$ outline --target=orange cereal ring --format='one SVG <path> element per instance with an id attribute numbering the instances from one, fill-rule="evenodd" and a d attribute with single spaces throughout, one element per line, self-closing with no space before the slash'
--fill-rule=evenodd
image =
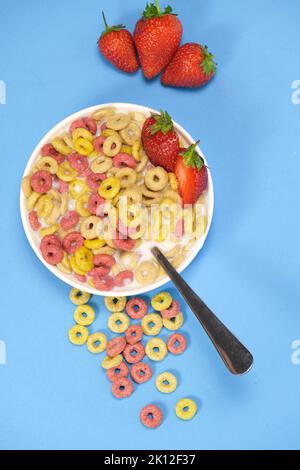
<path id="1" fill-rule="evenodd" d="M 162 312 L 160 312 L 163 318 L 172 318 L 176 316 L 180 313 L 180 305 L 178 301 L 174 300 L 172 300 L 172 302 L 169 308 L 161 311 Z"/>
<path id="2" fill-rule="evenodd" d="M 125 333 L 125 336 L 127 343 L 132 345 L 141 341 L 143 336 L 143 331 L 141 326 L 139 325 L 132 325 L 130 326 L 129 326 Z"/>
<path id="3" fill-rule="evenodd" d="M 123 352 L 123 355 L 126 361 L 131 364 L 139 362 L 144 358 L 145 354 L 145 350 L 143 345 L 139 342 L 140 343 L 131 344 L 127 344 Z"/>
<path id="4" fill-rule="evenodd" d="M 178 333 L 173 333 L 169 338 L 167 344 L 168 351 L 175 355 L 177 355 L 182 354 L 185 350 L 187 345 L 185 337 L 182 334 Z"/>
<path id="5" fill-rule="evenodd" d="M 112 383 L 112 394 L 117 398 L 125 398 L 130 396 L 133 392 L 133 385 L 131 381 L 126 377 L 120 377 L 115 379 L 114 379 Z"/>
<path id="6" fill-rule="evenodd" d="M 146 406 L 141 410 L 140 415 L 140 419 L 142 423 L 145 426 L 151 428 L 156 428 L 162 423 L 163 417 L 162 411 L 155 405 L 151 404 Z"/>
<path id="7" fill-rule="evenodd" d="M 146 363 L 142 362 L 140 362 L 132 365 L 131 372 L 131 376 L 134 381 L 139 384 L 141 384 L 151 379 L 152 375 L 152 370 L 150 366 Z"/>
<path id="8" fill-rule="evenodd" d="M 106 373 L 107 376 L 110 381 L 114 381 L 116 379 L 122 377 L 127 377 L 129 373 L 129 369 L 127 365 L 123 360 L 120 365 L 116 367 L 113 367 L 107 370 Z"/>
<path id="9" fill-rule="evenodd" d="M 125 308 L 128 314 L 132 319 L 140 319 L 144 317 L 147 313 L 148 309 L 147 304 L 142 298 L 138 297 L 130 299 L 127 303 Z"/>

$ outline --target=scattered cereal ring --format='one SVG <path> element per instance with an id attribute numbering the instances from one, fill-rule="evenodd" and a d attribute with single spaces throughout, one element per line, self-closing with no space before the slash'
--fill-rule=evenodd
<path id="1" fill-rule="evenodd" d="M 59 240 L 55 235 L 46 235 L 46 236 L 42 238 L 40 245 L 41 252 L 43 257 L 48 264 L 54 265 L 59 264 L 62 260 L 64 256 L 64 253 Z"/>
<path id="2" fill-rule="evenodd" d="M 98 234 L 98 232 L 100 220 L 97 216 L 93 215 L 90 216 L 82 220 L 80 226 L 80 232 L 84 239 L 87 240 L 91 240 L 96 238 Z"/>
<path id="3" fill-rule="evenodd" d="M 120 312 L 121 312 L 124 310 L 126 303 L 126 297 L 110 297 L 106 296 L 108 297 L 104 297 L 104 301 L 106 308 L 110 311 L 115 313 Z"/>
<path id="4" fill-rule="evenodd" d="M 113 166 L 119 168 L 128 167 L 133 169 L 135 168 L 137 164 L 135 159 L 130 155 L 126 153 L 118 153 L 113 159 Z"/>
<path id="5" fill-rule="evenodd" d="M 180 400 L 179 400 L 176 405 L 175 410 L 176 415 L 181 419 L 185 420 L 189 420 L 193 418 L 195 415 L 197 411 L 197 405 L 194 400 L 188 398 L 184 398 Z"/>
<path id="6" fill-rule="evenodd" d="M 109 380 L 113 382 L 116 379 L 120 377 L 127 377 L 129 373 L 129 369 L 125 361 L 123 361 L 118 365 L 120 366 L 113 367 L 107 370 L 106 374 Z"/>
<path id="7" fill-rule="evenodd" d="M 155 383 L 157 388 L 160 392 L 168 394 L 173 392 L 176 390 L 177 386 L 177 381 L 176 376 L 169 372 L 163 372 L 156 378 L 156 382 Z"/>
<path id="8" fill-rule="evenodd" d="M 74 254 L 78 248 L 82 247 L 84 240 L 82 236 L 79 232 L 74 231 L 68 234 L 63 238 L 63 242 L 62 242 L 64 250 L 69 254 Z"/>
<path id="9" fill-rule="evenodd" d="M 120 377 L 115 379 L 114 379 L 112 383 L 112 394 L 117 398 L 125 398 L 130 396 L 133 392 L 133 385 L 131 381 L 126 377 Z"/>
<path id="10" fill-rule="evenodd" d="M 75 211 L 69 211 L 61 218 L 60 223 L 61 227 L 65 230 L 69 230 L 75 227 L 78 223 L 80 218 L 78 213 Z"/>
<path id="11" fill-rule="evenodd" d="M 98 189 L 101 182 L 105 180 L 106 176 L 105 174 L 99 173 L 90 173 L 86 178 L 86 182 L 90 189 L 94 190 L 93 191 Z"/>
<path id="12" fill-rule="evenodd" d="M 116 173 L 116 177 L 120 182 L 121 188 L 128 188 L 132 186 L 136 183 L 137 179 L 137 174 L 133 169 L 128 167 L 126 167 L 119 169 Z"/>
<path id="13" fill-rule="evenodd" d="M 108 322 L 108 328 L 115 333 L 123 333 L 126 331 L 130 324 L 130 320 L 128 316 L 124 313 L 116 312 L 118 313 L 114 313 L 109 317 Z"/>
<path id="14" fill-rule="evenodd" d="M 172 299 L 171 295 L 167 292 L 161 292 L 153 297 L 151 301 L 151 304 L 154 310 L 160 311 L 168 309 L 171 305 L 172 303 Z"/>
<path id="15" fill-rule="evenodd" d="M 151 314 L 146 315 L 142 318 L 141 325 L 144 333 L 149 336 L 152 335 L 154 336 L 159 334 L 163 326 L 163 322 L 161 316 L 157 314 L 153 313 Z"/>
<path id="16" fill-rule="evenodd" d="M 178 301 L 174 300 L 173 299 L 169 308 L 165 309 L 160 312 L 163 318 L 172 318 L 176 316 L 180 313 L 180 305 Z"/>
<path id="17" fill-rule="evenodd" d="M 147 171 L 145 175 L 145 185 L 152 191 L 160 191 L 164 189 L 167 185 L 168 183 L 168 175 L 166 171 L 162 167 L 156 166 Z"/>
<path id="18" fill-rule="evenodd" d="M 100 332 L 96 332 L 88 336 L 87 343 L 87 347 L 90 352 L 94 354 L 98 354 L 103 352 L 106 348 L 107 344 L 107 340 L 106 335 Z"/>
<path id="19" fill-rule="evenodd" d="M 28 217 L 31 228 L 35 231 L 39 230 L 41 226 L 40 222 L 39 222 L 37 213 L 35 210 L 31 210 L 33 211 L 30 211 Z"/>
<path id="20" fill-rule="evenodd" d="M 155 405 L 151 404 L 146 406 L 141 410 L 140 415 L 140 419 L 143 425 L 149 428 L 154 428 L 152 429 L 159 427 L 162 422 L 163 418 L 163 415 L 161 410 Z"/>
<path id="21" fill-rule="evenodd" d="M 104 204 L 105 200 L 99 196 L 98 192 L 93 192 L 89 197 L 87 207 L 91 214 L 92 214 L 96 215 L 99 208 L 101 206 Z"/>
<path id="22" fill-rule="evenodd" d="M 69 330 L 68 334 L 70 342 L 76 345 L 81 345 L 85 344 L 88 338 L 88 330 L 86 327 L 79 325 L 75 325 Z"/>
<path id="23" fill-rule="evenodd" d="M 49 171 L 45 170 L 38 170 L 32 175 L 30 180 L 31 186 L 34 191 L 39 194 L 44 194 L 48 192 L 52 187 L 52 176 Z"/>
<path id="24" fill-rule="evenodd" d="M 138 297 L 129 300 L 126 305 L 126 310 L 128 315 L 133 319 L 140 319 L 144 317 L 147 313 L 148 309 L 147 304 L 142 298 Z"/>
<path id="25" fill-rule="evenodd" d="M 95 250 L 99 249 L 100 248 L 105 246 L 105 240 L 98 238 L 94 238 L 96 239 L 86 240 L 84 242 L 84 246 L 90 249 Z"/>
<path id="26" fill-rule="evenodd" d="M 108 342 L 107 347 L 107 355 L 110 357 L 114 357 L 122 353 L 126 346 L 126 338 L 121 336 L 119 337 L 114 338 Z"/>
<path id="27" fill-rule="evenodd" d="M 74 319 L 77 324 L 84 326 L 88 326 L 92 324 L 94 322 L 95 318 L 95 313 L 94 309 L 90 306 L 86 304 L 84 305 L 78 305 L 74 312 Z"/>
<path id="28" fill-rule="evenodd" d="M 114 134 L 106 138 L 103 144 L 103 151 L 105 155 L 110 157 L 114 157 L 120 152 L 122 145 L 122 141 L 119 135 L 118 134 Z"/>
<path id="29" fill-rule="evenodd" d="M 78 153 L 77 152 L 73 152 L 68 158 L 68 160 L 72 168 L 77 171 L 80 176 L 88 167 L 88 163 L 87 159 Z"/>
<path id="30" fill-rule="evenodd" d="M 86 272 L 90 271 L 93 267 L 94 266 L 93 261 L 93 256 L 92 251 L 85 247 L 86 246 L 82 246 L 76 250 L 74 254 L 76 262 L 80 269 Z"/>
<path id="31" fill-rule="evenodd" d="M 93 141 L 95 151 L 99 154 L 102 155 L 103 153 L 103 145 L 105 140 L 105 136 L 101 135 L 101 136 L 95 138 L 94 143 Z"/>
<path id="32" fill-rule="evenodd" d="M 133 344 L 127 344 L 123 352 L 123 355 L 126 361 L 131 364 L 139 362 L 143 359 L 145 355 L 145 351 L 144 346 L 140 343 L 137 343 Z"/>
<path id="33" fill-rule="evenodd" d="M 99 195 L 105 199 L 113 199 L 119 192 L 121 187 L 120 182 L 117 178 L 111 177 L 109 177 L 102 181 L 98 189 Z"/>
<path id="34" fill-rule="evenodd" d="M 126 128 L 122 129 L 120 132 L 120 134 L 125 143 L 129 145 L 133 145 L 137 140 L 140 140 L 141 134 L 141 130 L 139 126 L 133 121 L 131 121 Z"/>
<path id="35" fill-rule="evenodd" d="M 182 334 L 178 333 L 173 333 L 169 338 L 167 344 L 168 351 L 175 355 L 179 355 L 185 351 L 187 345 L 185 337 Z"/>
<path id="36" fill-rule="evenodd" d="M 134 277 L 133 272 L 129 270 L 125 270 L 123 271 L 122 271 L 115 276 L 114 281 L 115 286 L 120 287 L 122 287 L 132 282 Z"/>
<path id="37" fill-rule="evenodd" d="M 45 170 L 49 172 L 50 174 L 55 175 L 57 172 L 58 168 L 58 164 L 56 160 L 52 157 L 48 156 L 44 156 L 39 159 L 36 165 L 36 168 L 39 170 Z"/>
<path id="38" fill-rule="evenodd" d="M 169 330 L 174 331 L 180 329 L 183 324 L 184 320 L 182 312 L 179 313 L 179 314 L 172 318 L 163 318 L 163 326 Z"/>
<path id="39" fill-rule="evenodd" d="M 129 123 L 130 122 L 130 118 L 129 114 L 117 113 L 112 113 L 108 118 L 106 123 L 107 127 L 107 128 L 118 131 L 125 128 Z"/>
<path id="40" fill-rule="evenodd" d="M 162 339 L 158 338 L 151 338 L 146 345 L 145 351 L 147 356 L 152 360 L 155 361 L 162 361 L 166 356 L 168 352 L 167 347 L 165 343 Z"/>
<path id="41" fill-rule="evenodd" d="M 92 161 L 91 166 L 91 170 L 95 173 L 105 174 L 112 166 L 112 159 L 103 155 L 100 155 Z"/>
<path id="42" fill-rule="evenodd" d="M 80 154 L 84 156 L 88 156 L 89 155 L 94 151 L 94 147 L 91 141 L 86 138 L 80 137 L 78 137 L 74 142 L 74 146 L 76 151 Z"/>
<path id="43" fill-rule="evenodd" d="M 98 268 L 102 268 L 103 275 L 104 275 L 108 274 L 111 268 L 115 263 L 115 259 L 112 255 L 104 254 L 98 254 L 93 257 L 93 262 L 95 267 Z M 100 274 L 100 270 L 98 270 L 98 274 Z"/>
<path id="44" fill-rule="evenodd" d="M 142 285 L 145 285 L 153 283 L 157 277 L 158 273 L 158 270 L 157 265 L 150 261 L 144 261 L 137 267 L 135 275 L 137 282 Z"/>
<path id="45" fill-rule="evenodd" d="M 70 258 L 70 265 L 74 273 L 80 276 L 86 276 L 86 271 L 82 270 L 78 265 L 75 258 L 75 255 L 72 255 Z"/>
<path id="46" fill-rule="evenodd" d="M 152 370 L 150 366 L 146 363 L 142 362 L 134 363 L 131 369 L 131 376 L 134 381 L 139 384 L 145 383 L 147 381 L 151 379 L 152 375 Z"/>
<path id="47" fill-rule="evenodd" d="M 101 363 L 102 367 L 107 370 L 107 369 L 114 368 L 119 366 L 123 360 L 122 354 L 117 356 L 112 358 L 113 357 L 106 356 Z"/>
<path id="48" fill-rule="evenodd" d="M 95 120 L 95 119 L 88 117 L 83 117 L 85 118 L 78 119 L 72 122 L 70 126 L 70 132 L 72 133 L 75 129 L 80 128 L 84 128 L 86 129 L 93 134 L 96 134 L 97 130 L 97 124 Z"/>
<path id="49" fill-rule="evenodd" d="M 132 345 L 137 343 L 141 341 L 143 336 L 143 331 L 141 326 L 139 325 L 132 325 L 126 330 L 125 335 L 125 336 L 127 343 Z"/>
<path id="50" fill-rule="evenodd" d="M 93 279 L 94 285 L 97 290 L 104 291 L 110 291 L 112 290 L 114 286 L 114 282 L 112 277 L 111 276 L 107 276 L 103 277 L 93 276 Z"/>
<path id="51" fill-rule="evenodd" d="M 44 145 L 41 150 L 41 155 L 44 156 L 50 156 L 56 160 L 58 164 L 61 164 L 64 160 L 65 157 L 55 149 L 51 143 Z"/>
<path id="52" fill-rule="evenodd" d="M 70 292 L 69 297 L 72 303 L 76 305 L 81 305 L 86 304 L 89 300 L 91 296 L 89 293 L 83 291 L 76 288 L 72 288 L 72 289 Z"/>

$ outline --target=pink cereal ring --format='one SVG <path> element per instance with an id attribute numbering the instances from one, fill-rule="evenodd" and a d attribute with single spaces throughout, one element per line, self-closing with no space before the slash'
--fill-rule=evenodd
<path id="1" fill-rule="evenodd" d="M 116 167 L 120 168 L 124 167 L 135 168 L 137 164 L 136 160 L 130 155 L 126 153 L 118 153 L 113 159 L 113 166 Z"/>
<path id="2" fill-rule="evenodd" d="M 129 326 L 125 333 L 125 336 L 127 343 L 132 345 L 137 343 L 141 341 L 143 336 L 143 331 L 141 326 L 139 325 L 133 325 Z"/>
<path id="3" fill-rule="evenodd" d="M 112 290 L 114 286 L 114 282 L 112 277 L 110 276 L 98 277 L 100 276 L 93 276 L 93 281 L 96 289 L 102 291 L 110 291 Z"/>
<path id="4" fill-rule="evenodd" d="M 88 166 L 85 171 L 84 169 L 83 173 L 82 171 L 80 174 L 81 177 L 88 177 L 91 173 L 92 175 L 92 171 Z"/>
<path id="5" fill-rule="evenodd" d="M 120 287 L 122 287 L 132 282 L 134 277 L 133 272 L 129 270 L 124 270 L 117 274 L 114 279 L 115 286 Z"/>
<path id="6" fill-rule="evenodd" d="M 61 227 L 65 230 L 69 230 L 74 227 L 78 224 L 80 218 L 79 214 L 75 211 L 69 211 L 61 218 L 60 223 Z"/>
<path id="7" fill-rule="evenodd" d="M 70 164 L 71 167 L 76 170 L 79 174 L 80 176 L 88 167 L 88 162 L 87 158 L 81 155 L 76 152 L 73 152 L 68 158 L 68 160 Z"/>
<path id="8" fill-rule="evenodd" d="M 127 344 L 123 352 L 123 355 L 126 361 L 131 364 L 139 362 L 144 358 L 145 354 L 144 346 L 139 342 L 140 343 L 131 344 Z"/>
<path id="9" fill-rule="evenodd" d="M 74 254 L 76 250 L 82 246 L 84 242 L 82 235 L 78 232 L 75 231 L 70 233 L 65 236 L 62 243 L 63 245 L 64 250 L 69 254 Z"/>
<path id="10" fill-rule="evenodd" d="M 97 190 L 100 184 L 106 177 L 106 175 L 101 173 L 94 173 L 92 172 L 87 176 L 85 182 L 86 180 L 87 185 L 93 190 Z"/>
<path id="11" fill-rule="evenodd" d="M 46 170 L 38 170 L 32 175 L 30 180 L 32 189 L 36 192 L 40 194 L 43 194 L 48 192 L 52 187 L 52 175 Z"/>
<path id="12" fill-rule="evenodd" d="M 69 183 L 64 181 L 59 178 L 55 178 L 58 184 L 58 191 L 61 193 L 67 193 L 69 190 Z"/>
<path id="13" fill-rule="evenodd" d="M 129 300 L 126 305 L 126 311 L 129 316 L 133 319 L 140 319 L 144 317 L 147 313 L 148 309 L 147 304 L 142 298 L 138 297 Z"/>
<path id="14" fill-rule="evenodd" d="M 50 156 L 56 160 L 58 164 L 60 164 L 64 161 L 65 157 L 56 150 L 51 143 L 44 145 L 41 150 L 41 155 L 44 156 Z"/>
<path id="15" fill-rule="evenodd" d="M 110 270 L 110 267 L 105 266 L 101 266 L 99 267 L 94 267 L 89 273 L 90 276 L 100 278 L 109 274 Z"/>
<path id="16" fill-rule="evenodd" d="M 103 154 L 103 145 L 106 138 L 104 136 L 100 136 L 96 138 L 95 139 L 93 142 L 94 148 L 98 154 Z"/>
<path id="17" fill-rule="evenodd" d="M 162 423 L 163 417 L 162 411 L 155 405 L 151 404 L 146 406 L 141 410 L 140 415 L 140 419 L 143 425 L 149 428 L 157 428 Z"/>
<path id="18" fill-rule="evenodd" d="M 115 379 L 114 379 L 112 383 L 112 394 L 117 398 L 125 398 L 130 396 L 133 392 L 133 385 L 131 381 L 126 377 L 120 377 Z"/>
<path id="19" fill-rule="evenodd" d="M 53 245 L 60 247 L 61 247 L 61 243 L 59 239 L 56 235 L 52 234 L 53 235 L 47 235 L 43 237 L 41 241 L 40 246 L 41 251 L 50 247 Z"/>
<path id="20" fill-rule="evenodd" d="M 182 334 L 178 333 L 173 333 L 169 338 L 167 344 L 168 351 L 175 355 L 177 355 L 182 354 L 185 350 L 187 345 L 185 337 Z"/>
<path id="21" fill-rule="evenodd" d="M 51 265 L 55 265 L 61 262 L 63 258 L 64 255 L 62 247 L 60 245 L 53 243 L 48 243 L 47 245 L 43 246 L 41 244 L 41 249 L 42 255 L 45 261 Z"/>
<path id="22" fill-rule="evenodd" d="M 152 375 L 152 370 L 150 366 L 148 364 L 143 362 L 133 364 L 131 370 L 131 376 L 134 381 L 139 384 L 141 384 L 151 379 Z"/>
<path id="23" fill-rule="evenodd" d="M 126 346 L 126 341 L 125 337 L 119 336 L 121 337 L 116 337 L 109 341 L 107 345 L 106 352 L 109 357 L 114 357 L 122 353 Z"/>
<path id="24" fill-rule="evenodd" d="M 84 128 L 91 132 L 92 134 L 96 134 L 97 130 L 97 125 L 96 121 L 93 118 L 85 117 L 84 118 L 78 119 L 72 122 L 70 126 L 70 132 L 72 133 L 75 129 L 80 128 Z"/>
<path id="25" fill-rule="evenodd" d="M 74 273 L 75 278 L 80 282 L 85 283 L 87 281 L 87 277 L 85 275 L 81 275 L 76 273 Z"/>
<path id="26" fill-rule="evenodd" d="M 30 225 L 33 230 L 36 231 L 41 227 L 41 225 L 38 219 L 38 216 L 36 211 L 32 210 L 33 211 L 30 211 L 28 216 Z"/>
<path id="27" fill-rule="evenodd" d="M 113 381 L 118 378 L 123 377 L 127 377 L 129 373 L 129 369 L 125 361 L 122 361 L 120 365 L 119 366 L 108 369 L 106 373 L 107 376 L 110 381 Z"/>
<path id="28" fill-rule="evenodd" d="M 116 262 L 114 257 L 112 255 L 104 254 L 98 254 L 94 256 L 93 261 L 95 266 L 98 267 L 107 267 L 111 268 L 115 263 Z"/>
<path id="29" fill-rule="evenodd" d="M 117 248 L 124 251 L 132 251 L 135 246 L 135 240 L 128 238 L 120 238 L 120 234 L 117 234 L 117 238 L 114 239 L 113 242 L 116 248 Z"/>
<path id="30" fill-rule="evenodd" d="M 163 310 L 160 312 L 163 318 L 172 318 L 176 316 L 180 313 L 180 305 L 178 301 L 174 300 L 172 300 L 171 306 L 167 309 Z"/>
<path id="31" fill-rule="evenodd" d="M 99 206 L 102 206 L 105 202 L 104 198 L 100 197 L 98 193 L 99 192 L 95 192 L 90 195 L 87 205 L 87 207 L 89 211 L 92 214 L 96 215 L 98 210 Z"/>

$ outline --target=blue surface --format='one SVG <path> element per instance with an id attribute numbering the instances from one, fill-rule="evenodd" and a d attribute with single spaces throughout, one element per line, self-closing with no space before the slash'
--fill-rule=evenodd
<path id="1" fill-rule="evenodd" d="M 1 236 L 2 293 L 1 298 L 0 339 L 6 343 L 7 364 L 0 367 L 0 448 L 166 449 L 299 448 L 299 424 L 300 366 L 292 365 L 292 342 L 300 337 L 299 300 L 299 183 L 300 161 L 299 132 L 300 106 L 292 103 L 292 82 L 300 78 L 299 32 L 300 4 L 298 0 L 247 0 L 189 0 L 188 4 L 178 0 L 170 2 L 179 14 L 185 29 L 183 41 L 201 41 L 215 53 L 219 69 L 215 80 L 202 90 L 190 91 L 163 88 L 157 79 L 147 84 L 140 71 L 136 76 L 127 76 L 116 71 L 100 57 L 95 42 L 101 30 L 100 11 L 104 7 L 110 22 L 126 22 L 131 31 L 146 1 L 98 0 L 25 1 L 0 0 L 0 79 L 6 83 L 6 105 L 0 105 L 2 223 Z M 196 138 L 200 138 L 214 178 L 216 202 L 213 225 L 204 249 L 184 274 L 188 282 L 248 346 L 255 356 L 255 367 L 249 375 L 238 378 L 229 375 L 191 313 L 185 309 L 186 322 L 184 326 L 190 345 L 184 355 L 154 366 L 155 374 L 166 369 L 176 370 L 181 380 L 177 391 L 168 397 L 158 394 L 152 382 L 139 387 L 133 397 L 125 402 L 114 399 L 97 357 L 68 343 L 67 332 L 72 322 L 72 306 L 68 300 L 68 288 L 43 267 L 31 250 L 23 232 L 19 215 L 18 200 L 20 178 L 31 151 L 43 135 L 64 117 L 84 107 L 110 101 L 132 102 L 166 109 Z M 166 420 L 157 431 L 148 430 L 139 425 L 138 410 L 149 402 L 162 403 Z M 192 422 L 181 422 L 174 415 L 174 403 L 183 396 L 194 396 L 201 409 Z M 94 329 L 105 328 L 107 315 L 100 299 L 93 299 L 99 313 Z"/>

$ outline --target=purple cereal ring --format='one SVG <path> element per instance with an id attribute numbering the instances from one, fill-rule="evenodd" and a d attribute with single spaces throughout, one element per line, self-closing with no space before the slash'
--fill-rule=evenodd
<path id="1" fill-rule="evenodd" d="M 117 237 L 118 238 L 113 239 L 113 242 L 116 248 L 117 248 L 124 251 L 130 251 L 134 249 L 136 243 L 135 240 L 128 238 L 120 238 L 120 234 L 118 232 Z"/>
<path id="2" fill-rule="evenodd" d="M 39 223 L 37 212 L 33 210 L 31 212 L 30 210 L 28 217 L 31 228 L 35 231 L 39 230 L 39 229 L 41 226 L 40 221 Z"/>
<path id="3" fill-rule="evenodd" d="M 163 417 L 162 411 L 155 405 L 151 404 L 146 406 L 141 410 L 140 415 L 140 419 L 143 425 L 149 428 L 156 428 L 162 423 Z"/>
<path id="4" fill-rule="evenodd" d="M 182 354 L 185 350 L 187 345 L 185 337 L 182 334 L 178 333 L 173 333 L 169 338 L 167 344 L 168 351 L 175 355 L 177 355 Z"/>
<path id="5" fill-rule="evenodd" d="M 139 325 L 133 325 L 129 326 L 125 333 L 125 336 L 127 343 L 132 345 L 137 343 L 141 341 L 143 336 L 143 331 L 141 326 Z"/>
<path id="6" fill-rule="evenodd" d="M 121 337 L 116 337 L 109 341 L 107 345 L 106 352 L 109 357 L 114 357 L 122 353 L 126 346 L 126 341 L 125 337 L 119 336 Z"/>
<path id="7" fill-rule="evenodd" d="M 145 354 L 144 346 L 139 342 L 140 343 L 131 344 L 127 344 L 123 352 L 123 355 L 126 361 L 131 364 L 139 362 L 144 358 Z"/>
<path id="8" fill-rule="evenodd" d="M 133 272 L 129 270 L 124 270 L 117 274 L 114 279 L 115 286 L 120 287 L 122 287 L 132 282 L 134 277 Z"/>
<path id="9" fill-rule="evenodd" d="M 93 276 L 93 281 L 96 289 L 102 291 L 110 291 L 113 289 L 114 285 L 114 281 L 112 277 L 110 276 L 98 277 L 100 276 Z"/>
<path id="10" fill-rule="evenodd" d="M 163 310 L 160 312 L 163 318 L 172 318 L 176 316 L 180 313 L 180 305 L 178 301 L 174 300 L 172 300 L 171 306 L 167 309 Z"/>
<path id="11" fill-rule="evenodd" d="M 93 191 L 97 190 L 100 184 L 106 177 L 106 175 L 101 173 L 94 173 L 92 172 L 87 176 L 85 180 L 87 184 Z"/>
<path id="12" fill-rule="evenodd" d="M 96 138 L 95 139 L 93 142 L 94 148 L 98 154 L 103 154 L 103 145 L 106 138 L 104 136 L 100 136 Z"/>
<path id="13" fill-rule="evenodd" d="M 100 205 L 101 207 L 105 202 L 104 198 L 100 197 L 98 193 L 96 191 L 90 195 L 87 205 L 87 207 L 90 213 L 96 215 Z"/>
<path id="14" fill-rule="evenodd" d="M 76 250 L 82 246 L 84 242 L 84 240 L 82 236 L 79 232 L 75 231 L 70 233 L 65 236 L 62 243 L 63 245 L 64 250 L 69 254 L 74 254 Z"/>
<path id="15" fill-rule="evenodd" d="M 136 160 L 130 155 L 126 153 L 118 153 L 113 159 L 113 166 L 115 167 L 122 168 L 124 167 L 135 168 L 137 164 Z"/>
<path id="16" fill-rule="evenodd" d="M 41 150 L 41 155 L 44 156 L 49 156 L 53 158 L 57 161 L 58 164 L 60 164 L 64 161 L 65 157 L 56 150 L 51 143 L 44 145 Z"/>
<path id="17" fill-rule="evenodd" d="M 148 309 L 147 304 L 142 298 L 137 297 L 129 300 L 126 305 L 126 311 L 129 316 L 133 319 L 140 319 L 144 317 L 147 313 Z"/>
<path id="18" fill-rule="evenodd" d="M 65 230 L 69 230 L 74 227 L 78 224 L 80 218 L 79 214 L 75 211 L 69 211 L 61 218 L 60 223 L 60 224 L 64 231 Z"/>
<path id="19" fill-rule="evenodd" d="M 88 162 L 87 158 L 83 156 L 76 152 L 73 152 L 70 156 L 69 154 L 68 160 L 70 164 L 71 167 L 76 170 L 79 174 L 80 176 L 88 167 Z"/>
<path id="20" fill-rule="evenodd" d="M 32 175 L 30 180 L 32 189 L 36 192 L 40 194 L 44 194 L 48 192 L 52 187 L 52 175 L 46 170 L 38 170 Z"/>
<path id="21" fill-rule="evenodd" d="M 111 368 L 106 371 L 106 374 L 109 380 L 112 381 L 113 381 L 118 378 L 123 377 L 127 377 L 129 373 L 129 369 L 125 361 L 122 361 L 120 365 L 116 367 Z"/>
<path id="22" fill-rule="evenodd" d="M 133 364 L 131 370 L 131 376 L 134 381 L 139 384 L 141 384 L 151 379 L 152 375 L 152 370 L 150 366 L 148 364 L 143 362 Z"/>
<path id="23" fill-rule="evenodd" d="M 125 398 L 130 396 L 133 392 L 133 385 L 131 381 L 126 377 L 120 377 L 115 379 L 114 379 L 112 383 L 112 394 L 117 398 Z"/>

